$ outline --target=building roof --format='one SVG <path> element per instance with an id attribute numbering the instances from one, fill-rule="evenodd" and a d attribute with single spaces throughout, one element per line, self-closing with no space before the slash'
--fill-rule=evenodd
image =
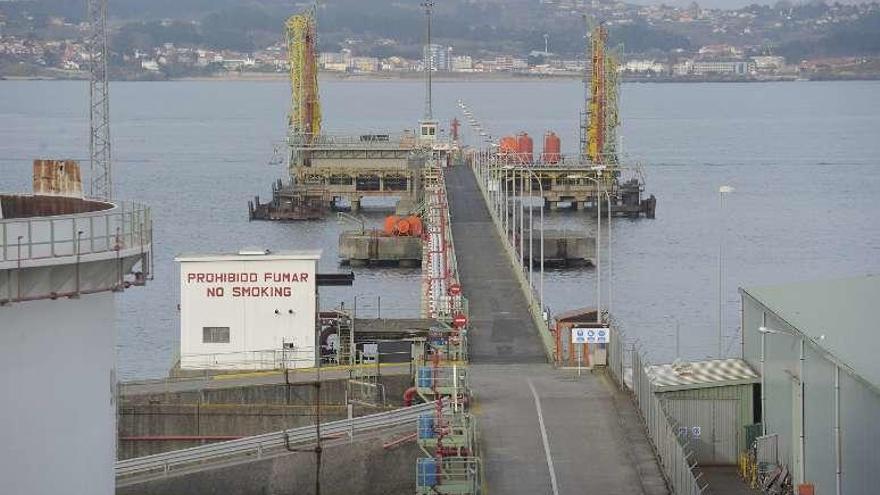
<path id="1" fill-rule="evenodd" d="M 237 261 L 254 261 L 277 260 L 319 260 L 322 254 L 322 250 L 300 250 L 276 251 L 248 248 L 235 253 L 207 253 L 183 254 L 176 257 L 174 261 L 183 262 Z"/>
<path id="2" fill-rule="evenodd" d="M 823 349 L 838 362 L 876 387 L 880 388 L 880 364 L 876 352 L 880 343 L 876 315 L 880 305 L 880 276 L 869 275 L 862 277 L 809 282 L 764 287 L 741 289 L 745 293 L 755 299 L 809 339 L 813 346 Z"/>
<path id="3" fill-rule="evenodd" d="M 743 359 L 717 359 L 703 361 L 666 364 L 650 366 L 645 371 L 658 392 L 669 392 L 673 391 L 747 384 L 758 383 L 759 376 Z"/>
<path id="4" fill-rule="evenodd" d="M 595 308 L 579 308 L 556 314 L 554 317 L 557 322 L 570 323 L 584 323 L 591 324 L 596 323 L 597 317 Z"/>

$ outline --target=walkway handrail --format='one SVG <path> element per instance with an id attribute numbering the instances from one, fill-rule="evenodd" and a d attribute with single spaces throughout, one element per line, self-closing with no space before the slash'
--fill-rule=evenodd
<path id="1" fill-rule="evenodd" d="M 555 344 L 550 332 L 549 324 L 544 318 L 543 310 L 535 293 L 535 288 L 527 281 L 525 272 L 522 268 L 523 264 L 522 260 L 515 251 L 496 211 L 492 206 L 492 201 L 487 190 L 487 186 L 483 181 L 477 168 L 486 165 L 477 161 L 482 159 L 482 151 L 474 159 L 471 169 L 488 210 L 507 254 L 513 265 L 514 271 L 528 303 L 530 312 L 533 320 L 540 332 L 540 336 L 548 359 L 552 363 L 555 353 Z"/>
<path id="2" fill-rule="evenodd" d="M 187 468 L 209 469 L 219 462 L 228 462 L 233 458 L 242 458 L 251 457 L 259 459 L 273 451 L 280 452 L 286 451 L 286 446 L 305 444 L 316 441 L 316 429 L 314 425 L 301 427 L 228 441 L 119 461 L 115 465 L 117 483 L 126 482 L 137 476 L 156 475 L 165 476 Z M 321 427 L 322 438 L 361 433 L 394 426 L 411 425 L 415 428 L 417 418 L 423 413 L 436 411 L 436 402 L 429 402 L 409 407 L 355 418 L 323 423 Z"/>

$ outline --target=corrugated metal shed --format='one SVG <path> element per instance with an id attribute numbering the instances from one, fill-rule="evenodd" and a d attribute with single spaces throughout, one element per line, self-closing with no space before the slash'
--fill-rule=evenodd
<path id="1" fill-rule="evenodd" d="M 686 441 L 694 452 L 696 461 L 701 465 L 735 465 L 738 453 L 746 449 L 745 426 L 754 422 L 753 384 L 760 382 L 760 376 L 742 359 L 721 359 L 694 362 L 678 362 L 647 367 L 646 371 L 655 389 L 655 393 L 663 402 L 668 414 L 673 418 L 679 427 L 678 434 L 682 441 Z"/>
<path id="2" fill-rule="evenodd" d="M 647 367 L 646 371 L 657 391 L 661 393 L 682 390 L 758 383 L 760 379 L 758 374 L 742 359 L 720 359 L 685 363 L 680 366 L 675 364 L 664 364 Z"/>
<path id="3" fill-rule="evenodd" d="M 880 302 L 880 277 L 875 276 L 860 277 L 742 289 L 742 291 L 758 301 L 791 326 L 811 340 L 814 345 L 823 349 L 833 356 L 840 364 L 844 365 L 876 388 L 880 390 L 880 361 L 877 357 L 877 350 L 880 346 L 880 333 L 876 332 L 877 325 L 875 320 Z"/>

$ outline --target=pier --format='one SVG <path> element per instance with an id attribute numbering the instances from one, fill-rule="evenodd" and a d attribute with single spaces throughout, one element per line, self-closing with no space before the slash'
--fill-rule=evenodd
<path id="1" fill-rule="evenodd" d="M 523 285 L 495 227 L 472 170 L 466 167 L 455 167 L 447 173 L 452 222 L 463 290 L 469 295 L 471 324 L 470 330 L 471 382 L 476 395 L 487 482 L 493 493 L 518 494 L 549 493 L 571 493 L 589 489 L 598 493 L 664 494 L 668 493 L 636 411 L 631 402 L 601 374 L 589 374 L 573 381 L 571 372 L 555 369 L 548 364 L 548 347 L 543 342 L 551 336 L 536 324 Z"/>

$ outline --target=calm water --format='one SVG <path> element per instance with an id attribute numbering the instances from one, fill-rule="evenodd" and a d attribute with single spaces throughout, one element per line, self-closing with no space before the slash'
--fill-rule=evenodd
<path id="1" fill-rule="evenodd" d="M 624 146 L 628 159 L 644 164 L 648 189 L 658 197 L 657 220 L 614 220 L 613 308 L 629 333 L 647 344 L 656 360 L 673 358 L 675 319 L 680 323 L 683 357 L 700 358 L 714 353 L 717 343 L 717 262 L 720 225 L 725 225 L 725 349 L 735 354 L 738 340 L 739 287 L 880 272 L 880 224 L 876 208 L 880 179 L 880 82 L 838 82 L 832 83 L 625 85 L 622 92 Z M 293 224 L 247 223 L 245 202 L 257 193 L 267 197 L 270 182 L 281 173 L 280 167 L 267 165 L 284 127 L 289 88 L 282 82 L 173 82 L 112 84 L 113 134 L 117 196 L 152 204 L 155 218 L 155 281 L 119 296 L 119 371 L 124 378 L 161 376 L 168 370 L 178 339 L 177 270 L 172 258 L 179 253 L 228 251 L 255 245 L 278 249 L 323 247 L 322 271 L 337 269 L 336 239 L 341 226 L 334 220 Z M 25 191 L 30 189 L 30 160 L 35 157 L 84 158 L 87 154 L 87 85 L 77 82 L 0 82 L 0 190 Z M 438 83 L 435 92 L 435 114 L 445 122 L 454 117 L 456 98 L 464 99 L 494 135 L 524 130 L 536 136 L 551 128 L 561 135 L 566 152 L 576 149 L 581 84 L 570 82 L 484 82 Z M 422 85 L 417 82 L 359 82 L 325 81 L 321 87 L 327 129 L 340 132 L 412 128 L 422 111 Z M 321 291 L 324 305 L 357 302 L 360 314 L 377 314 L 380 292 L 382 316 L 416 316 L 418 311 L 418 270 L 357 270 L 355 287 Z M 594 270 L 548 272 L 544 289 L 554 312 L 594 304 Z M 548 221 L 555 226 L 594 232 L 595 222 L 579 213 L 557 213 Z M 720 212 L 717 189 L 724 183 L 737 188 Z M 378 225 L 384 214 L 374 210 L 367 218 Z"/>

